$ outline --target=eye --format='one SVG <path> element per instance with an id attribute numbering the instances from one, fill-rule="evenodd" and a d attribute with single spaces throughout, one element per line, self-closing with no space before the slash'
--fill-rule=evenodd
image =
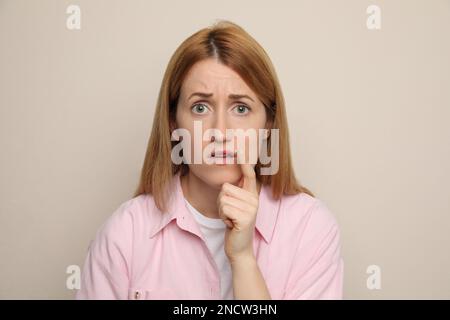
<path id="1" fill-rule="evenodd" d="M 248 113 L 251 109 L 247 106 L 243 104 L 239 104 L 241 105 L 237 105 L 234 109 L 239 115 L 244 115 Z"/>
<path id="2" fill-rule="evenodd" d="M 206 105 L 202 103 L 196 103 L 198 104 L 194 104 L 191 109 L 194 113 L 199 114 L 204 114 L 206 113 L 208 109 Z"/>

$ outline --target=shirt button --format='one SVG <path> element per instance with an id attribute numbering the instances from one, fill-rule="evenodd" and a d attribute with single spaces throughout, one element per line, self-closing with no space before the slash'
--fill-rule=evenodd
<path id="1" fill-rule="evenodd" d="M 135 293 L 135 298 L 136 300 L 140 299 L 140 293 L 141 292 L 137 291 Z"/>

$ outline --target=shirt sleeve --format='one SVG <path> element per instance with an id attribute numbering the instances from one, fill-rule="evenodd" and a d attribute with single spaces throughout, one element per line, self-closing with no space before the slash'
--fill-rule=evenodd
<path id="1" fill-rule="evenodd" d="M 90 243 L 86 259 L 82 270 L 80 288 L 77 292 L 75 298 L 78 299 L 102 299 L 106 300 L 117 299 L 127 299 L 129 282 L 131 250 L 131 233 L 132 227 L 131 222 L 131 218 L 125 209 L 127 203 L 124 203 L 114 212 L 97 232 L 94 240 Z"/>
<path id="2" fill-rule="evenodd" d="M 343 298 L 343 290 L 344 262 L 341 256 L 340 243 L 340 232 L 339 227 L 335 218 L 322 201 L 318 200 L 313 207 L 309 217 L 295 254 L 284 296 L 285 300 L 312 300 L 331 299 L 335 300 Z"/>

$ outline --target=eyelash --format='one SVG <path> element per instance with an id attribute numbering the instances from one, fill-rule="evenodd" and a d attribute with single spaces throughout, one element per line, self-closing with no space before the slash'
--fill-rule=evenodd
<path id="1" fill-rule="evenodd" d="M 247 113 L 252 111 L 252 108 L 247 105 L 244 103 L 238 102 L 238 103 L 234 108 L 241 106 L 244 106 L 249 111 L 246 113 L 241 115 L 246 115 Z M 191 111 L 193 111 L 196 106 L 199 105 L 204 105 L 208 110 L 208 108 L 205 103 L 201 102 L 195 102 L 191 107 Z M 198 114 L 202 114 L 200 113 L 195 113 Z"/>

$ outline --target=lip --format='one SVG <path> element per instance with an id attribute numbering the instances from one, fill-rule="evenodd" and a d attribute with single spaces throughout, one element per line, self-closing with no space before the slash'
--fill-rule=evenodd
<path id="1" fill-rule="evenodd" d="M 229 150 L 215 150 L 211 152 L 210 157 L 215 158 L 235 158 L 237 153 Z"/>
<path id="2" fill-rule="evenodd" d="M 213 165 L 220 166 L 224 166 L 232 164 L 234 164 L 235 160 L 237 156 L 236 152 L 235 152 L 228 150 L 214 150 L 210 155 L 210 159 L 213 159 Z"/>

